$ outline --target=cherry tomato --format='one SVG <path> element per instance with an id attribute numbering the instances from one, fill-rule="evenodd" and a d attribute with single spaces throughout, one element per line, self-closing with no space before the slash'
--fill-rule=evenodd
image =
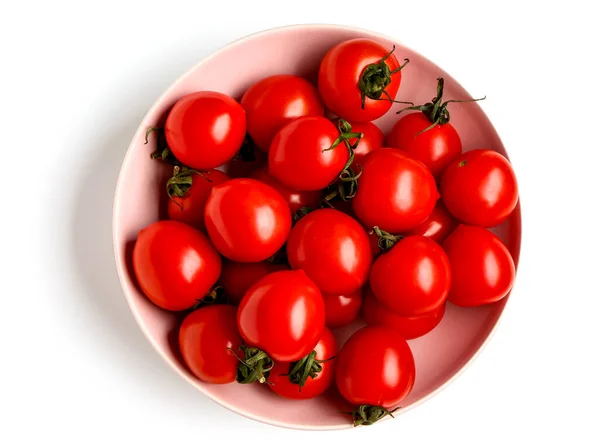
<path id="1" fill-rule="evenodd" d="M 321 335 L 325 324 L 325 310 L 322 296 L 317 286 L 300 270 L 288 270 L 268 274 L 252 286 L 246 293 L 239 306 L 237 318 L 238 328 L 246 344 L 264 350 L 274 361 L 289 362 L 299 360 L 313 350 Z"/>
<path id="2" fill-rule="evenodd" d="M 314 116 L 323 115 L 324 110 L 316 88 L 308 81 L 302 77 L 286 74 L 269 76 L 257 82 L 248 89 L 241 100 L 241 105 L 246 110 L 248 132 L 253 140 L 261 150 L 268 152 L 272 139 L 279 129 L 295 118 L 303 116 Z"/>
<path id="3" fill-rule="evenodd" d="M 207 91 L 202 91 L 189 94 L 177 101 L 169 113 L 166 121 L 165 132 L 168 145 L 174 156 L 185 165 L 200 170 L 213 169 L 223 164 L 232 158 L 240 148 L 246 134 L 246 118 L 244 109 L 232 98 L 222 93 Z"/>
<path id="4" fill-rule="evenodd" d="M 156 305 L 167 310 L 176 311 L 188 309 L 204 298 L 219 277 L 221 269 L 221 257 L 204 234 L 189 225 L 174 221 L 158 221 L 140 231 L 133 252 L 133 266 L 136 278 L 144 294 Z"/>
<path id="5" fill-rule="evenodd" d="M 426 167 L 420 162 L 406 156 L 402 152 L 392 148 L 382 148 L 369 153 L 363 160 L 363 168 L 359 183 L 357 194 L 352 201 L 353 209 L 359 220 L 368 228 L 377 226 L 391 233 L 398 233 L 412 229 L 422 223 L 431 214 L 439 197 L 434 178 Z"/>
<path id="6" fill-rule="evenodd" d="M 265 262 L 249 263 L 240 263 L 230 261 L 223 265 L 219 283 L 223 288 L 228 302 L 238 306 L 244 295 L 251 286 L 270 273 L 288 269 L 286 265 Z"/>
<path id="7" fill-rule="evenodd" d="M 251 179 L 234 179 L 213 188 L 206 204 L 205 215 L 206 228 L 212 242 L 220 253 L 231 260 L 241 262 L 255 262 L 265 260 L 277 252 L 284 244 L 290 231 L 291 225 L 291 215 L 286 203 L 279 193 L 273 188 L 261 182 Z"/>
<path id="8" fill-rule="evenodd" d="M 292 189 L 284 185 L 272 176 L 269 174 L 268 167 L 265 166 L 252 173 L 251 177 L 268 185 L 269 185 L 278 191 L 286 201 L 292 213 L 294 213 L 303 207 L 316 208 L 319 204 L 322 196 L 320 191 L 300 191 Z"/>
<path id="9" fill-rule="evenodd" d="M 211 305 L 194 311 L 185 317 L 180 327 L 179 334 L 179 344 L 181 353 L 185 363 L 194 375 L 204 382 L 220 384 L 230 383 L 236 380 L 238 361 L 232 350 L 239 354 L 239 348 L 242 344 L 242 339 L 237 329 L 236 318 L 236 308 L 229 305 Z"/>
<path id="10" fill-rule="evenodd" d="M 428 238 L 421 236 L 409 236 L 400 240 L 388 251 L 383 253 L 375 260 L 370 274 L 369 283 L 374 294 L 381 303 L 397 313 L 406 316 L 415 316 L 433 312 L 445 302 L 451 286 L 451 273 L 449 260 L 441 246 Z"/>
<path id="11" fill-rule="evenodd" d="M 337 353 L 337 343 L 329 328 L 324 328 L 319 341 L 314 348 L 314 354 L 309 354 L 296 363 L 279 362 L 275 364 L 269 375 L 269 386 L 277 395 L 291 399 L 306 399 L 313 398 L 325 392 L 333 384 L 335 377 L 335 357 Z M 299 383 L 304 383 L 301 387 Z"/>
<path id="12" fill-rule="evenodd" d="M 399 314 L 388 308 L 377 300 L 371 290 L 367 288 L 361 311 L 363 317 L 366 323 L 370 325 L 383 325 L 395 329 L 404 339 L 411 340 L 422 336 L 433 330 L 441 321 L 445 312 L 446 304 L 444 303 L 430 313 L 417 316 L 406 317 Z"/>
<path id="13" fill-rule="evenodd" d="M 201 230 L 205 230 L 204 213 L 206 202 L 213 187 L 227 181 L 231 178 L 226 174 L 218 170 L 210 170 L 200 174 L 196 173 L 190 174 L 185 173 L 176 175 L 169 181 L 177 185 L 176 186 L 176 193 L 171 195 L 171 199 L 168 204 L 168 213 L 169 219 L 186 223 L 195 227 Z"/>
<path id="14" fill-rule="evenodd" d="M 429 217 L 421 224 L 405 233 L 407 235 L 420 235 L 425 236 L 440 244 L 455 230 L 459 223 L 455 219 L 447 210 L 441 200 L 438 200 L 435 207 Z"/>
<path id="15" fill-rule="evenodd" d="M 327 294 L 323 294 L 324 304 L 325 304 L 326 324 L 329 328 L 335 328 L 342 327 L 354 321 L 358 316 L 360 309 L 362 300 L 363 292 L 362 288 L 348 294 L 331 295 Z"/>
<path id="16" fill-rule="evenodd" d="M 310 213 L 298 221 L 290 234 L 286 247 L 289 265 L 294 269 L 302 269 L 317 285 L 322 292 L 328 294 L 348 294 L 360 288 L 366 283 L 371 265 L 372 259 L 368 237 L 365 231 L 356 220 L 336 210 L 330 209 L 320 209 Z"/>
<path id="17" fill-rule="evenodd" d="M 457 305 L 467 307 L 477 306 L 492 303 L 503 299 L 511 290 L 515 277 L 515 265 L 509 252 L 501 240 L 488 230 L 479 227 L 464 225 L 460 225 L 446 240 L 443 246 L 450 262 L 452 273 L 452 286 L 447 300 Z"/>
<path id="18" fill-rule="evenodd" d="M 452 162 L 444 173 L 441 184 L 442 199 L 448 209 L 456 218 L 464 223 L 485 227 L 493 227 L 503 222 L 512 212 L 515 208 L 518 200 L 518 191 L 516 178 L 513 170 L 509 162 L 506 158 L 492 150 L 480 149 L 467 152 Z"/>
<path id="19" fill-rule="evenodd" d="M 395 55 L 390 52 L 391 48 L 387 48 L 372 40 L 359 38 L 345 41 L 330 49 L 320 64 L 318 82 L 318 89 L 325 106 L 335 114 L 350 121 L 363 122 L 372 121 L 384 115 L 393 106 L 391 101 L 395 98 L 401 83 L 401 68 Z"/>
<path id="20" fill-rule="evenodd" d="M 369 153 L 384 146 L 384 136 L 382 131 L 374 124 L 369 122 L 364 123 L 360 123 L 351 123 L 352 131 L 355 132 L 363 133 L 363 136 L 354 150 L 354 162 L 352 166 L 356 173 L 360 171 L 359 165 L 362 165 L 362 162 L 365 156 Z M 349 143 L 352 145 L 356 144 L 356 139 L 349 139 Z"/>

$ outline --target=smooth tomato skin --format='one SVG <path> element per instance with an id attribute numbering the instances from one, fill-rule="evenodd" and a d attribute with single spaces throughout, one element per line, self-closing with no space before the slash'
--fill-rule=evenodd
<path id="1" fill-rule="evenodd" d="M 286 125 L 276 134 L 272 142 L 269 153 L 269 173 L 283 184 L 295 190 L 310 191 L 322 190 L 335 180 L 343 169 L 349 157 L 347 147 L 342 143 L 330 150 L 324 151 L 332 146 L 339 135 L 339 131 L 332 122 L 321 116 L 297 118 Z"/>
<path id="2" fill-rule="evenodd" d="M 337 344 L 333 335 L 329 329 L 325 327 L 317 344 L 314 348 L 317 360 L 330 360 L 321 364 L 322 370 L 314 379 L 309 377 L 300 391 L 299 385 L 291 383 L 286 375 L 289 371 L 291 362 L 280 362 L 275 364 L 269 375 L 269 386 L 273 392 L 282 397 L 292 399 L 310 399 L 322 394 L 333 384 L 335 377 L 335 358 L 329 359 L 337 355 Z"/>
<path id="3" fill-rule="evenodd" d="M 165 127 L 166 140 L 174 156 L 185 165 L 200 170 L 213 169 L 233 158 L 241 146 L 246 134 L 246 113 L 239 103 L 232 98 L 222 93 L 209 91 L 202 91 L 189 94 L 177 101 L 167 116 Z"/>
<path id="4" fill-rule="evenodd" d="M 407 235 L 421 235 L 427 237 L 440 244 L 455 230 L 459 223 L 448 211 L 441 200 L 438 200 L 433 211 L 427 219 L 421 224 L 405 233 Z"/>
<path id="5" fill-rule="evenodd" d="M 326 107 L 338 116 L 350 121 L 363 122 L 372 121 L 384 115 L 391 107 L 393 103 L 385 100 L 386 96 L 382 95 L 381 100 L 374 100 L 366 97 L 364 110 L 361 104 L 361 94 L 358 84 L 365 68 L 370 64 L 378 62 L 390 52 L 391 48 L 387 48 L 372 40 L 360 38 L 345 41 L 332 47 L 325 56 L 320 65 L 318 79 L 318 89 Z M 401 71 L 391 75 L 391 81 L 385 90 L 393 100 L 396 96 L 401 82 Z M 393 53 L 385 60 L 391 72 L 400 66 L 396 57 Z"/>
<path id="6" fill-rule="evenodd" d="M 184 223 L 173 221 L 161 221 L 151 224 L 139 232 L 133 251 L 133 266 L 136 278 L 144 294 L 157 306 L 170 311 L 180 311 L 190 308 L 205 296 L 218 279 L 221 271 L 221 258 L 207 237 L 198 230 Z"/>
<path id="7" fill-rule="evenodd" d="M 446 240 L 443 246 L 448 256 L 452 272 L 452 284 L 448 298 L 449 301 L 458 306 L 470 307 L 494 303 L 504 298 L 510 291 L 515 279 L 515 266 L 511 255 L 501 240 L 488 230 L 478 227 L 466 225 L 460 225 Z"/>
<path id="8" fill-rule="evenodd" d="M 316 88 L 307 80 L 298 76 L 286 74 L 281 74 L 265 78 L 252 85 L 241 98 L 241 105 L 246 111 L 248 133 L 259 148 L 268 153 L 273 136 L 285 125 L 295 118 L 303 116 L 319 116 L 324 114 L 324 108 Z"/>
<path id="9" fill-rule="evenodd" d="M 384 146 L 384 135 L 380 128 L 370 122 L 363 123 L 357 122 L 351 123 L 352 132 L 362 132 L 364 136 L 360 140 L 357 147 L 354 150 L 354 162 L 351 167 L 357 172 L 358 172 L 364 158 L 367 154 Z M 351 145 L 355 144 L 356 139 L 350 139 L 349 142 Z"/>
<path id="10" fill-rule="evenodd" d="M 438 125 L 428 131 L 417 134 L 432 124 L 428 117 L 422 112 L 407 114 L 395 124 L 388 135 L 386 142 L 387 146 L 405 150 L 411 157 L 424 163 L 436 179 L 440 178 L 445 168 L 458 156 L 462 153 L 462 142 L 455 128 L 449 123 Z"/>
<path id="11" fill-rule="evenodd" d="M 354 213 L 367 229 L 377 226 L 383 230 L 395 234 L 409 230 L 424 222 L 432 212 L 439 197 L 435 181 L 429 170 L 420 162 L 406 156 L 403 152 L 393 148 L 381 148 L 370 153 L 364 158 L 362 166 L 362 174 L 358 181 L 358 188 L 357 193 L 352 202 Z"/>
<path id="12" fill-rule="evenodd" d="M 301 191 L 292 189 L 286 186 L 269 174 L 268 166 L 265 166 L 252 173 L 251 177 L 266 184 L 271 186 L 279 192 L 289 206 L 291 212 L 294 213 L 303 207 L 316 208 L 320 203 L 322 195 L 320 191 Z"/>
<path id="13" fill-rule="evenodd" d="M 362 287 L 367 281 L 372 261 L 371 251 L 367 234 L 359 223 L 351 217 L 333 209 L 320 209 L 310 213 L 298 221 L 291 232 L 286 246 L 288 261 L 292 269 L 302 269 L 308 277 L 312 279 L 322 292 L 326 294 L 349 294 Z"/>
<path id="14" fill-rule="evenodd" d="M 185 363 L 193 374 L 201 380 L 208 383 L 223 384 L 230 383 L 235 381 L 239 361 L 229 349 L 234 350 L 239 355 L 239 349 L 243 342 L 237 329 L 236 318 L 236 310 L 234 306 L 218 304 L 204 307 L 194 311 L 185 317 L 180 327 L 179 334 L 179 344 L 181 353 Z"/>
<path id="15" fill-rule="evenodd" d="M 442 247 L 428 238 L 421 236 L 408 236 L 399 241 L 388 251 L 381 254 L 374 262 L 370 274 L 369 283 L 374 294 L 380 302 L 395 312 L 405 316 L 415 316 L 432 312 L 443 304 L 448 296 L 451 285 L 451 274 L 450 263 Z"/>
<path id="16" fill-rule="evenodd" d="M 265 262 L 247 263 L 241 263 L 230 261 L 223 265 L 219 283 L 223 287 L 228 302 L 234 305 L 239 305 L 243 297 L 250 287 L 258 281 L 270 273 L 289 269 L 286 265 Z"/>
<path id="17" fill-rule="evenodd" d="M 397 404 L 408 395 L 414 385 L 415 377 L 415 364 L 413 355 L 407 343 L 394 329 L 379 325 L 369 325 L 360 329 L 352 335 L 344 345 L 337 356 L 336 377 L 336 383 L 339 391 L 346 400 L 355 405 L 360 405 L 364 404 L 389 408 Z"/>
<path id="18" fill-rule="evenodd" d="M 416 339 L 432 331 L 441 321 L 445 313 L 446 306 L 445 302 L 440 306 L 430 313 L 417 316 L 403 316 L 388 308 L 378 301 L 371 290 L 367 288 L 361 311 L 363 318 L 368 325 L 383 325 L 394 329 L 406 340 Z"/>
<path id="19" fill-rule="evenodd" d="M 270 186 L 253 179 L 234 179 L 213 188 L 206 203 L 205 214 L 206 229 L 211 240 L 219 252 L 228 259 L 240 262 L 256 262 L 264 260 L 276 253 L 284 244 L 289 234 L 291 227 L 291 216 L 289 208 L 279 193 Z"/>
<path id="20" fill-rule="evenodd" d="M 192 174 L 192 185 L 183 197 L 173 197 L 168 204 L 168 215 L 169 219 L 186 223 L 201 230 L 205 230 L 204 213 L 207 199 L 213 187 L 231 179 L 228 175 L 218 170 L 210 170 L 201 174 Z"/>
<path id="21" fill-rule="evenodd" d="M 289 362 L 299 360 L 313 350 L 323 331 L 325 323 L 325 310 L 322 296 L 317 286 L 300 270 L 287 270 L 269 274 L 257 282 L 247 291 L 238 308 L 237 320 L 239 332 L 248 346 L 262 348 L 274 361 Z"/>
<path id="22" fill-rule="evenodd" d="M 326 322 L 327 327 L 332 328 L 342 327 L 352 322 L 358 317 L 361 306 L 363 294 L 363 290 L 362 288 L 347 294 L 339 294 L 337 295 L 323 294 L 324 304 L 325 304 Z"/>
<path id="23" fill-rule="evenodd" d="M 500 224 L 510 215 L 517 205 L 518 197 L 518 188 L 515 174 L 508 160 L 503 156 L 495 151 L 484 149 L 477 149 L 466 153 L 454 160 L 445 171 L 441 183 L 441 192 L 444 203 L 452 215 L 464 223 L 489 228 Z"/>

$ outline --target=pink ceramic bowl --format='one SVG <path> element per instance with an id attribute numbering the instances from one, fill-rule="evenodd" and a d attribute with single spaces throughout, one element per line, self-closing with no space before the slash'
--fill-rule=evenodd
<path id="1" fill-rule="evenodd" d="M 169 108 L 183 95 L 200 90 L 215 90 L 239 98 L 249 86 L 263 77 L 280 73 L 298 74 L 314 80 L 319 63 L 325 52 L 338 42 L 357 37 L 371 38 L 390 48 L 395 44 L 397 58 L 410 58 L 410 63 L 404 71 L 398 98 L 423 103 L 431 100 L 435 93 L 436 77 L 445 77 L 445 98 L 472 98 L 451 76 L 430 61 L 391 38 L 366 30 L 330 25 L 301 25 L 274 29 L 252 35 L 230 44 L 199 63 L 174 83 L 158 100 L 147 114 L 136 133 L 125 157 L 116 190 L 113 227 L 116 264 L 126 299 L 140 327 L 152 345 L 173 369 L 202 392 L 220 404 L 243 415 L 265 423 L 292 428 L 318 430 L 352 428 L 349 417 L 339 412 L 352 409 L 340 398 L 334 386 L 327 395 L 305 401 L 294 401 L 280 398 L 262 385 L 214 385 L 201 382 L 186 369 L 179 354 L 176 341 L 180 317 L 158 308 L 145 298 L 137 287 L 131 267 L 131 251 L 139 230 L 164 216 L 165 202 L 164 181 L 170 169 L 150 159 L 151 145 L 144 146 L 144 131 L 159 122 Z M 433 395 L 459 374 L 479 352 L 497 324 L 506 302 L 505 300 L 493 305 L 470 309 L 464 309 L 449 305 L 443 321 L 432 333 L 409 342 L 415 357 L 417 372 L 416 382 L 411 393 L 401 404 L 402 408 L 395 415 L 405 412 Z M 506 156 L 506 152 L 494 128 L 477 103 L 451 104 L 452 122 L 461 136 L 465 150 L 482 147 L 492 148 Z M 521 234 L 521 216 L 519 206 L 509 219 L 496 230 L 518 263 Z M 395 108 L 376 122 L 386 133 L 398 118 Z M 357 323 L 337 334 L 339 344 L 364 323 Z"/>

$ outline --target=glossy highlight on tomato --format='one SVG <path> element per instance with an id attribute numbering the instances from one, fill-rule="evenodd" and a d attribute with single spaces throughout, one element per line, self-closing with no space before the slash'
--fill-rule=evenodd
<path id="1" fill-rule="evenodd" d="M 347 294 L 336 294 L 338 295 L 323 294 L 324 304 L 325 304 L 326 322 L 327 327 L 332 328 L 342 327 L 351 323 L 358 317 L 361 306 L 363 294 L 363 290 L 362 288 Z"/>

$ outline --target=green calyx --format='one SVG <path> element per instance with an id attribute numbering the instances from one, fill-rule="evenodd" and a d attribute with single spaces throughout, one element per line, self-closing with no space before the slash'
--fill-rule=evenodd
<path id="1" fill-rule="evenodd" d="M 374 100 L 380 100 L 382 95 L 385 95 L 387 100 L 394 101 L 390 96 L 385 89 L 391 82 L 391 76 L 400 71 L 407 65 L 410 59 L 405 59 L 403 64 L 392 72 L 386 62 L 395 50 L 395 45 L 389 53 L 376 63 L 373 63 L 366 66 L 358 82 L 358 87 L 361 93 L 361 108 L 365 109 L 365 101 L 367 97 Z"/>
<path id="2" fill-rule="evenodd" d="M 400 235 L 394 235 L 385 231 L 380 229 L 377 225 L 373 227 L 373 232 L 378 238 L 378 247 L 383 251 L 387 251 L 391 249 L 395 244 L 404 237 Z"/>
<path id="3" fill-rule="evenodd" d="M 243 358 L 240 358 L 231 348 L 229 349 L 239 361 L 237 374 L 236 377 L 237 382 L 241 384 L 249 384 L 257 381 L 260 383 L 268 383 L 268 377 L 271 369 L 273 368 L 274 364 L 273 360 L 263 351 L 257 348 L 244 346 L 240 346 L 240 350 L 243 354 Z"/>
<path id="4" fill-rule="evenodd" d="M 313 351 L 298 361 L 291 364 L 287 375 L 291 384 L 299 384 L 299 390 L 301 391 L 306 382 L 309 377 L 315 379 L 323 369 L 322 363 L 330 361 L 333 357 L 326 360 L 316 360 L 316 351 Z"/>
<path id="5" fill-rule="evenodd" d="M 184 197 L 193 183 L 193 175 L 196 174 L 200 175 L 209 182 L 213 182 L 209 178 L 205 176 L 205 172 L 195 170 L 184 166 L 174 165 L 173 175 L 167 182 L 167 191 L 169 198 L 177 197 L 179 198 Z"/>
<path id="6" fill-rule="evenodd" d="M 182 165 L 172 153 L 168 146 L 164 129 L 165 128 L 153 126 L 147 129 L 145 135 L 145 140 L 144 144 L 148 144 L 148 138 L 152 133 L 156 133 L 157 142 L 156 145 L 156 150 L 151 154 L 151 158 L 155 160 L 157 159 L 172 165 Z"/>
<path id="7" fill-rule="evenodd" d="M 200 299 L 196 299 L 196 304 L 188 311 L 193 311 L 203 307 L 212 305 L 217 304 L 224 304 L 228 303 L 225 296 L 224 288 L 219 285 L 215 285 L 204 297 Z"/>
<path id="8" fill-rule="evenodd" d="M 348 414 L 352 415 L 353 419 L 353 423 L 355 427 L 362 425 L 368 426 L 373 424 L 382 419 L 383 417 L 388 416 L 394 418 L 393 412 L 394 412 L 401 408 L 396 408 L 390 411 L 381 406 L 361 405 L 358 408 Z"/>

